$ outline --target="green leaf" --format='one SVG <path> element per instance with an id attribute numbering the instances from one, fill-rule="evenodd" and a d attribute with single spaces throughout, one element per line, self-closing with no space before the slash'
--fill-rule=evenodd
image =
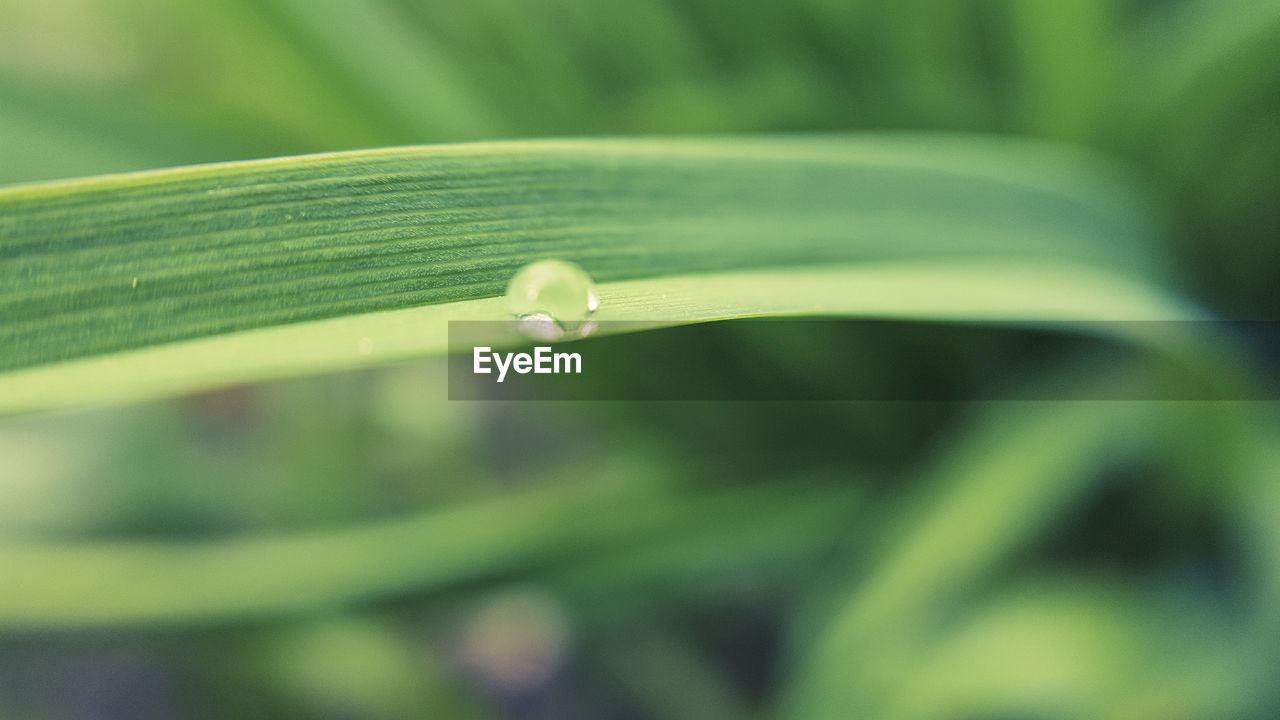
<path id="1" fill-rule="evenodd" d="M 917 647 L 941 624 L 947 610 L 961 604 L 982 578 L 1100 479 L 1095 471 L 1113 436 L 1125 437 L 1130 444 L 1141 439 L 1134 431 L 1145 407 L 1134 403 L 1090 402 L 997 404 L 923 480 L 920 491 L 885 516 L 893 519 L 873 562 L 847 599 L 840 604 L 798 667 L 786 701 L 789 717 L 830 718 L 847 716 L 852 709 L 867 714 L 882 706 L 896 681 L 917 659 Z"/>
<path id="2" fill-rule="evenodd" d="M 1274 446 L 1275 424 L 1265 403 L 1197 403 L 1075 401 L 989 403 L 916 481 L 908 493 L 875 513 L 885 519 L 871 544 L 858 547 L 868 561 L 810 629 L 782 698 L 785 718 L 943 717 L 968 703 L 1012 703 L 1014 707 L 967 707 L 970 716 L 1036 715 L 1047 700 L 1066 717 L 1137 717 L 1177 699 L 1178 706 L 1205 707 L 1197 716 L 1235 716 L 1222 708 L 1270 680 L 1223 666 L 1223 656 L 1264 667 L 1274 658 L 1275 554 L 1274 519 L 1274 466 L 1259 449 Z M 1072 589 L 1034 576 L 1026 583 L 1029 550 L 1056 524 L 1080 519 L 1073 511 L 1089 493 L 1117 479 L 1105 471 L 1157 458 L 1182 468 L 1198 457 L 1209 462 L 1220 489 L 1239 496 L 1232 511 L 1250 530 L 1249 599 L 1241 604 L 1259 615 L 1244 622 L 1223 607 L 1221 597 L 1200 588 L 1178 587 L 1184 595 L 1127 581 L 1120 595 L 1076 577 Z M 1110 367 L 1104 374 L 1065 380 L 1079 385 L 1082 397 L 1120 377 Z M 1019 626 L 991 636 L 963 619 L 976 610 L 997 625 L 1010 621 Z M 1112 682 L 1122 669 L 1132 675 L 1107 691 L 1093 674 L 1107 667 Z M 1009 596 L 1014 602 L 995 600 L 1011 580 L 1023 589 Z M 1118 627 L 1140 629 L 1132 647 Z M 1032 639 L 1040 632 L 1060 635 L 1066 642 Z M 1230 437 L 1227 446 L 1207 440 L 1217 432 Z M 1083 626 L 1113 628 L 1089 637 Z M 1153 495 L 1146 502 L 1166 506 L 1169 500 Z"/>
<path id="3" fill-rule="evenodd" d="M 1269 120 L 1277 78 L 1278 43 L 1280 36 L 1280 3 L 1276 0 L 1197 0 L 1170 6 L 1156 14 L 1131 63 L 1145 68 L 1131 83 L 1124 102 L 1129 107 L 1116 115 L 1125 129 L 1124 140 L 1130 148 L 1144 148 L 1158 159 L 1166 172 L 1178 178 L 1203 181 L 1199 173 L 1222 156 L 1223 145 L 1241 133 L 1240 126 L 1262 114 Z"/>
<path id="4" fill-rule="evenodd" d="M 856 507 L 859 492 L 811 483 L 694 493 L 655 490 L 638 477 L 634 467 L 597 466 L 586 480 L 449 506 L 416 515 L 325 531 L 282 533 L 200 542 L 126 540 L 51 542 L 12 540 L 0 541 L 0 560 L 10 592 L 0 595 L 0 628 L 81 627 L 132 624 L 200 624 L 314 613 L 362 602 L 449 587 L 577 558 L 590 560 L 577 575 L 580 592 L 611 558 L 634 557 L 634 550 L 656 535 L 669 536 L 676 530 L 719 523 L 729 516 L 740 531 L 807 520 L 811 525 L 832 529 Z M 692 561 L 675 551 L 655 564 L 678 570 Z M 722 553 L 694 560 L 710 573 L 723 564 Z M 696 536 L 683 541 L 695 548 L 706 538 Z M 802 555 L 810 549 L 801 546 L 787 551 Z"/>
<path id="5" fill-rule="evenodd" d="M 1240 712 L 1239 699 L 1251 691 L 1240 672 L 1242 662 L 1214 614 L 1204 607 L 1172 607 L 1157 594 L 1094 579 L 1045 577 L 1019 583 L 968 613 L 952 632 L 937 640 L 900 679 L 889 707 L 878 716 L 906 720 L 959 717 L 995 717 L 1118 718 L 1158 716 L 1170 707 L 1197 708 L 1196 717 L 1234 716 Z"/>
<path id="6" fill-rule="evenodd" d="M 522 264 L 549 257 L 577 261 L 603 283 L 601 318 L 688 322 L 755 314 L 820 313 L 1011 320 L 1181 317 L 1189 314 L 1153 287 L 1162 272 L 1151 260 L 1157 235 L 1138 195 L 1110 169 L 1073 152 L 1025 142 L 934 135 L 726 140 L 565 140 L 403 148 L 225 164 L 0 190 L 0 372 L 0 411 L 184 391 L 228 382 L 333 369 L 442 350 L 447 319 L 501 319 L 504 283 Z"/>

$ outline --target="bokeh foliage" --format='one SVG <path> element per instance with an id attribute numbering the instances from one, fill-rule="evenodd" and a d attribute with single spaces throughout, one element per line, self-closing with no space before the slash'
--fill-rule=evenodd
<path id="1" fill-rule="evenodd" d="M 445 402 L 439 367 L 427 362 L 309 380 L 293 380 L 99 412 L 6 419 L 0 430 L 0 623 L 0 717 L 744 717 L 1043 718 L 1274 717 L 1280 640 L 1280 446 L 1272 403 L 622 404 L 476 406 Z M 418 143 L 556 136 L 880 130 L 985 132 L 1075 143 L 1128 166 L 1149 188 L 1166 223 L 1141 262 L 1172 269 L 1171 286 L 1227 317 L 1275 318 L 1280 218 L 1272 186 L 1280 171 L 1280 3 L 1269 0 L 959 0 L 601 3 L 579 0 L 441 2 L 0 0 L 0 183 L 22 182 L 225 160 Z M 935 367 L 926 330 L 883 346 L 859 336 L 795 339 L 789 370 L 817 385 L 828 375 L 865 371 L 906 383 Z M 948 349 L 947 381 L 974 383 L 990 358 L 1023 348 L 1014 340 Z M 1108 376 L 1026 358 L 1021 376 L 991 382 L 1104 384 Z M 727 326 L 726 343 L 760 362 L 780 363 L 778 350 Z M 58 593 L 57 577 L 76 577 L 78 594 Z"/>

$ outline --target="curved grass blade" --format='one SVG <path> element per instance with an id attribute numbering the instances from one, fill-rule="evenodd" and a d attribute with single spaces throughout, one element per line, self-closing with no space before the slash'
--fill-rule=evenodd
<path id="1" fill-rule="evenodd" d="M 1136 63 L 1147 63 L 1150 67 L 1140 86 L 1131 87 L 1127 96 L 1131 111 L 1117 114 L 1123 121 L 1126 142 L 1147 149 L 1176 177 L 1191 178 L 1204 170 L 1204 164 L 1220 159 L 1223 141 L 1240 135 L 1241 125 L 1255 117 L 1255 111 L 1270 109 L 1258 104 L 1259 98 L 1271 98 L 1276 84 L 1277 40 L 1280 36 L 1280 3 L 1275 0 L 1226 0 L 1219 2 L 1198 1 L 1177 5 L 1156 15 Z"/>
<path id="2" fill-rule="evenodd" d="M 787 718 L 834 718 L 852 715 L 890 716 L 885 707 L 900 692 L 908 702 L 923 701 L 924 684 L 911 676 L 938 647 L 940 636 L 954 630 L 958 615 L 983 604 L 984 593 L 1015 574 L 1000 574 L 1046 529 L 1102 484 L 1112 481 L 1104 470 L 1165 452 L 1177 426 L 1177 462 L 1187 464 L 1194 458 L 1218 460 L 1225 486 L 1252 486 L 1267 471 L 1237 463 L 1185 438 L 1213 434 L 1225 426 L 1261 443 L 1273 444 L 1274 426 L 1260 421 L 1252 403 L 1195 403 L 1075 401 L 995 403 L 989 416 L 981 419 L 896 507 L 882 512 L 888 519 L 881 543 L 868 553 L 874 560 L 834 604 L 796 663 L 782 709 Z M 1248 605 L 1261 610 L 1259 617 L 1233 625 L 1221 611 L 1221 599 L 1205 594 L 1185 629 L 1157 613 L 1152 621 L 1168 642 L 1183 642 L 1183 647 L 1153 656 L 1191 658 L 1190 648 L 1207 648 L 1210 639 L 1238 656 L 1273 657 L 1271 636 L 1257 631 L 1272 616 L 1273 570 L 1264 562 L 1249 569 L 1254 596 Z M 1222 678 L 1207 658 L 1203 665 L 1168 667 L 1133 681 L 1140 690 L 1163 687 L 1172 675 L 1185 678 L 1174 694 L 1186 694 L 1189 703 L 1225 703 L 1240 686 L 1261 687 L 1253 677 Z M 1097 689 L 1084 682 L 1069 690 L 1079 700 Z M 1242 516 L 1266 512 L 1251 492 L 1254 503 Z M 1159 698 L 1128 696 L 1122 702 L 1137 705 Z M 1257 538 L 1258 546 L 1271 553 L 1269 539 Z M 1189 612 L 1194 608 L 1186 604 L 1164 610 Z M 1007 677 L 1002 689 L 1014 689 L 1018 683 Z M 1109 380 L 1105 374 L 1085 383 Z"/>
<path id="3" fill-rule="evenodd" d="M 836 316 L 1024 323 L 1105 320 L 1174 320 L 1197 316 L 1198 310 L 1164 294 L 1156 286 L 1085 266 L 1044 266 L 1013 262 L 981 262 L 958 264 L 920 261 L 682 276 L 604 283 L 597 288 L 604 302 L 597 319 L 660 326 L 739 317 L 774 315 Z M 326 319 L 173 343 L 0 374 L 0 413 L 140 400 L 196 391 L 214 386 L 346 369 L 446 352 L 448 321 L 502 319 L 507 311 L 501 297 Z M 494 338 L 494 345 L 510 344 L 513 339 Z"/>
<path id="4" fill-rule="evenodd" d="M 1123 428 L 1136 426 L 1144 408 L 1139 403 L 1076 402 L 1068 403 L 1014 403 L 978 425 L 940 465 L 922 492 L 889 516 L 896 518 L 874 565 L 832 617 L 798 667 L 785 701 L 787 717 L 832 718 L 873 712 L 885 702 L 892 681 L 915 662 L 912 650 L 976 582 L 1098 479 L 1093 471 L 1109 439 Z"/>
<path id="5" fill-rule="evenodd" d="M 357 365 L 344 332 L 378 331 L 402 355 L 440 350 L 440 343 L 413 337 L 445 319 L 501 319 L 496 297 L 519 266 L 548 257 L 577 261 L 605 284 L 607 317 L 689 322 L 752 314 L 820 312 L 876 315 L 895 302 L 922 316 L 1028 319 L 1027 306 L 1103 304 L 1115 319 L 1148 319 L 1152 309 L 1062 288 L 1081 284 L 1132 285 L 1120 294 L 1151 295 L 1148 285 L 1163 275 L 1151 251 L 1157 235 L 1140 199 L 1125 182 L 1084 156 L 1036 144 L 959 136 L 727 140 L 571 140 L 402 148 L 197 167 L 0 190 L 0 349 L 1 408 L 13 411 L 75 402 L 55 388 L 65 380 L 159 394 L 232 381 Z M 859 293 L 859 283 L 877 283 L 869 263 L 942 263 L 946 283 L 930 289 L 931 267 L 917 276 L 897 265 L 887 275 L 907 284 L 875 296 Z M 852 274 L 822 276 L 815 293 L 800 266 L 852 268 Z M 156 356 L 183 362 L 184 371 L 151 378 Z M 714 280 L 702 276 L 754 270 L 770 275 Z M 417 307 L 423 315 L 353 317 Z M 195 349 L 167 345 L 202 338 L 212 341 Z M 129 357 L 139 351 L 157 353 L 150 362 Z M 1032 289 L 1032 302 L 1012 289 Z"/>
<path id="6" fill-rule="evenodd" d="M 1209 609 L 1198 607 L 1172 609 L 1156 594 L 1092 579 L 1047 577 L 1020 583 L 974 610 L 973 617 L 957 622 L 958 629 L 939 639 L 900 680 L 888 708 L 876 715 L 897 720 L 941 719 L 959 714 L 975 717 L 1050 716 L 1064 718 L 1121 718 L 1159 715 L 1166 707 L 1196 708 L 1200 717 L 1235 716 L 1252 689 L 1239 672 L 1242 661 Z"/>
<path id="7" fill-rule="evenodd" d="M 304 614 L 449 586 L 480 578 L 490 579 L 548 563 L 587 559 L 586 570 L 608 564 L 609 552 L 630 557 L 646 539 L 682 528 L 733 524 L 760 532 L 786 532 L 800 526 L 823 528 L 817 535 L 830 535 L 845 522 L 862 494 L 852 489 L 834 489 L 828 484 L 742 489 L 694 494 L 663 493 L 637 484 L 630 473 L 604 467 L 588 482 L 552 487 L 453 506 L 418 515 L 328 531 L 284 533 L 201 542 L 157 541 L 85 541 L 51 542 L 8 540 L 0 542 L 0 562 L 9 591 L 0 596 L 0 628 L 25 629 L 150 624 L 203 624 Z M 686 554 L 674 551 L 657 562 L 680 570 L 690 564 Z M 718 553 L 705 560 L 712 568 L 722 563 Z M 801 544 L 785 551 L 802 555 L 809 550 Z M 578 590 L 593 580 L 579 573 Z M 696 547 L 700 535 L 684 540 Z"/>

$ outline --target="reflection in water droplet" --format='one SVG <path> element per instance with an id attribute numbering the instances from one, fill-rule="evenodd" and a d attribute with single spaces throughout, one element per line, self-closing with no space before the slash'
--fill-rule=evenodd
<path id="1" fill-rule="evenodd" d="M 562 339 L 566 334 L 564 329 L 549 315 L 545 313 L 534 313 L 518 317 L 520 331 L 528 337 L 539 340 L 553 341 Z"/>
<path id="2" fill-rule="evenodd" d="M 526 265 L 515 274 L 509 283 L 506 296 L 510 308 L 518 320 L 521 332 L 534 339 L 551 341 L 569 337 L 584 337 L 595 329 L 596 323 L 587 321 L 599 308 L 599 299 L 591 278 L 581 267 L 573 263 L 556 260 L 545 260 Z"/>

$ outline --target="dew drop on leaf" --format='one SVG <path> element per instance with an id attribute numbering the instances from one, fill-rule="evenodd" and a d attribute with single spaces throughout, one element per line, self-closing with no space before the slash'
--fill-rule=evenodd
<path id="1" fill-rule="evenodd" d="M 574 263 L 557 260 L 543 260 L 524 266 L 513 276 L 508 286 L 506 297 L 510 309 L 519 322 L 521 333 L 538 340 L 556 340 L 568 337 L 586 337 L 596 326 L 590 319 L 598 309 L 599 301 L 594 284 L 584 269 Z"/>

